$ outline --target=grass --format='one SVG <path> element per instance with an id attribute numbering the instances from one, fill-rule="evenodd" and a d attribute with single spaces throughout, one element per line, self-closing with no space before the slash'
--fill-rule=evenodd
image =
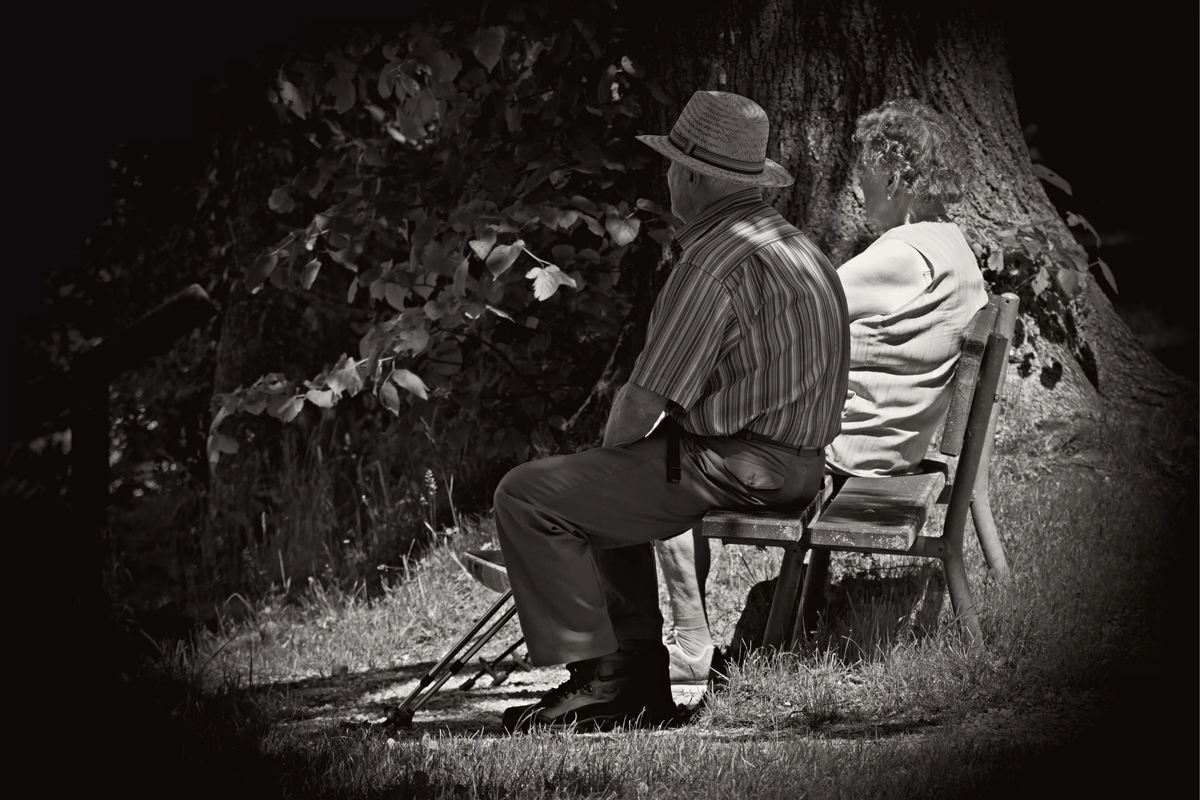
<path id="1" fill-rule="evenodd" d="M 364 591 L 335 592 L 314 581 L 289 601 L 279 592 L 252 605 L 250 618 L 206 638 L 194 653 L 177 652 L 176 671 L 189 675 L 183 717 L 207 745 L 180 755 L 188 767 L 236 793 L 294 797 L 672 797 L 897 797 L 1028 796 L 1139 787 L 1146 774 L 1165 780 L 1172 750 L 1194 752 L 1186 739 L 1154 737 L 1155 725 L 1173 716 L 1171 677 L 1190 687 L 1195 665 L 1193 626 L 1177 627 L 1194 606 L 1195 562 L 1181 560 L 1181 535 L 1195 531 L 1195 466 L 1166 464 L 1116 437 L 1086 457 L 1003 455 L 993 461 L 993 503 L 1013 573 L 1009 582 L 989 585 L 976 546 L 968 551 L 988 649 L 972 654 L 953 621 L 936 571 L 901 559 L 835 558 L 835 585 L 818 637 L 795 653 L 755 653 L 731 669 L 726 690 L 711 696 L 690 726 L 666 732 L 632 731 L 598 735 L 455 733 L 419 724 L 415 734 L 387 734 L 356 724 L 340 707 L 360 703 L 366 687 L 379 690 L 425 670 L 496 598 L 465 575 L 454 561 L 455 551 L 493 544 L 487 520 L 466 524 L 386 583 L 383 596 L 368 600 Z M 778 570 L 778 553 L 733 546 L 715 548 L 708 593 L 714 636 L 728 644 L 748 591 Z M 497 653 L 506 643 L 500 636 L 485 652 Z"/>

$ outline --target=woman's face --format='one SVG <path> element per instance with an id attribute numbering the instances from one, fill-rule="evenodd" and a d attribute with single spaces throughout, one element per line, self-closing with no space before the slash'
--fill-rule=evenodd
<path id="1" fill-rule="evenodd" d="M 863 197 L 865 217 L 885 231 L 899 224 L 899 220 L 895 219 L 896 213 L 895 204 L 889 196 L 888 189 L 888 182 L 889 176 L 870 167 L 864 166 L 859 169 L 859 182 Z"/>

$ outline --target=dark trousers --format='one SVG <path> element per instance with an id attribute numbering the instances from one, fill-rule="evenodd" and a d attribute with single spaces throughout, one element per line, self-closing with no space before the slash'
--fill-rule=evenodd
<path id="1" fill-rule="evenodd" d="M 681 479 L 677 484 L 666 482 L 667 438 L 662 425 L 648 437 L 623 447 L 607 447 L 530 462 L 511 470 L 499 484 L 494 499 L 498 534 L 529 655 L 535 666 L 568 663 L 609 654 L 624 640 L 659 640 L 662 630 L 652 541 L 681 533 L 697 525 L 709 510 L 773 507 L 802 508 L 819 492 L 824 466 L 823 452 L 807 455 L 776 445 L 732 438 L 696 436 L 680 430 Z"/>

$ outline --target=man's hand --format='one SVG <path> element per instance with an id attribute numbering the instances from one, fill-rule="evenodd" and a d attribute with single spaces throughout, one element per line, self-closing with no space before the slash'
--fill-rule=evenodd
<path id="1" fill-rule="evenodd" d="M 603 446 L 621 446 L 641 439 L 652 430 L 660 415 L 666 408 L 669 399 L 663 396 L 632 383 L 627 383 L 618 391 L 607 421 L 603 442 Z"/>

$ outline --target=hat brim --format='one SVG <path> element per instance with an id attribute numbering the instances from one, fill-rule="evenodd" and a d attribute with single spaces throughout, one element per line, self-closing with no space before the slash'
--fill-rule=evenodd
<path id="1" fill-rule="evenodd" d="M 696 172 L 740 184 L 767 187 L 779 187 L 788 186 L 794 183 L 794 178 L 782 166 L 770 159 L 766 158 L 763 173 L 749 175 L 715 167 L 685 154 L 671 143 L 667 135 L 636 135 L 637 139 L 671 160 Z"/>

